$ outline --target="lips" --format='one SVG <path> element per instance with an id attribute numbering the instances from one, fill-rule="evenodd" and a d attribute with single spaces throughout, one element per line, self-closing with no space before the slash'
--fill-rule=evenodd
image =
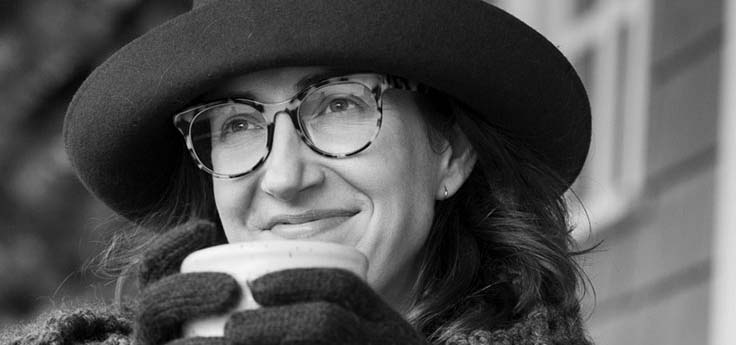
<path id="1" fill-rule="evenodd" d="M 321 234 L 326 233 L 330 230 L 334 229 L 358 213 L 356 210 L 332 209 L 324 209 L 320 210 L 311 210 L 303 213 L 295 214 L 281 214 L 270 218 L 261 229 L 265 230 L 269 230 L 283 238 L 290 239 L 301 239 L 317 237 Z"/>

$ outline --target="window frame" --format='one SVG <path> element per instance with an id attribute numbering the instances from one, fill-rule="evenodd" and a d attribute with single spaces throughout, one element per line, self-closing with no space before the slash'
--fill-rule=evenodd
<path id="1" fill-rule="evenodd" d="M 575 194 L 567 193 L 568 200 L 572 200 L 571 219 L 576 228 L 572 235 L 581 242 L 591 234 L 596 235 L 611 228 L 641 205 L 645 180 L 646 138 L 648 119 L 651 25 L 651 0 L 598 0 L 584 11 L 576 14 L 575 0 L 559 0 L 554 2 L 527 0 L 499 0 L 491 2 L 518 17 L 550 39 L 576 67 L 586 54 L 591 53 L 591 72 L 586 84 L 591 102 L 593 134 L 590 152 L 578 182 L 571 187 Z M 576 206 L 575 201 L 579 195 L 585 209 Z M 626 33 L 626 44 L 619 44 L 622 32 Z"/>

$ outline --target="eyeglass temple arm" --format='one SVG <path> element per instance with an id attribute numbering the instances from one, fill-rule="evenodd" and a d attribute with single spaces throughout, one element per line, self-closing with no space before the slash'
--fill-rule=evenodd
<path id="1" fill-rule="evenodd" d="M 432 88 L 424 84 L 417 82 L 411 80 L 406 78 L 390 75 L 386 75 L 386 81 L 389 86 L 393 88 L 399 89 L 426 94 L 431 93 Z"/>

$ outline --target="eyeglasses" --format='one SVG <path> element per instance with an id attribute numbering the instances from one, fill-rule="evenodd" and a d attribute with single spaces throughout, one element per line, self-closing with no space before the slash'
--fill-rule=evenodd
<path id="1" fill-rule="evenodd" d="M 272 147 L 275 116 L 282 113 L 289 116 L 303 142 L 315 152 L 325 157 L 342 158 L 354 155 L 368 148 L 380 131 L 382 120 L 382 95 L 389 88 L 423 92 L 426 87 L 398 77 L 374 74 L 352 74 L 345 76 L 327 79 L 307 87 L 290 99 L 276 103 L 266 103 L 240 98 L 224 99 L 188 108 L 174 116 L 174 124 L 185 139 L 187 148 L 198 167 L 217 178 L 230 179 L 243 176 L 255 170 L 266 161 Z"/>

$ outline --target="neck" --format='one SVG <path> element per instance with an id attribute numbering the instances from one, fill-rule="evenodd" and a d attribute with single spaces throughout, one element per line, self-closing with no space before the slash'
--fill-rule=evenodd
<path id="1" fill-rule="evenodd" d="M 388 304 L 396 311 L 405 317 L 408 315 L 412 304 L 415 293 L 416 278 L 418 277 L 418 267 L 417 260 L 408 265 L 394 276 L 391 280 L 379 293 L 384 300 Z"/>

